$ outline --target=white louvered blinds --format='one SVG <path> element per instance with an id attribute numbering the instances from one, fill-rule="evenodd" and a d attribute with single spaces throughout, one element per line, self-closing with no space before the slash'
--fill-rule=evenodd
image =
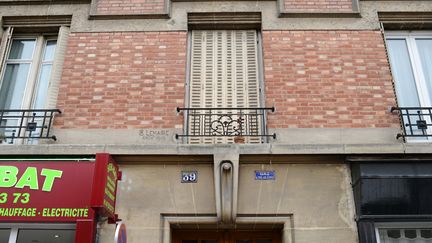
<path id="1" fill-rule="evenodd" d="M 379 243 L 428 243 L 432 242 L 432 228 L 406 228 L 404 229 L 378 229 L 379 238 Z"/>
<path id="2" fill-rule="evenodd" d="M 257 34 L 256 30 L 214 30 L 210 31 L 194 30 L 192 34 L 191 66 L 190 85 L 190 93 L 189 108 L 259 108 L 259 102 L 258 61 Z M 193 137 L 189 139 L 189 143 L 223 143 L 232 142 L 232 138 L 211 137 L 203 138 Z M 204 126 L 197 126 L 192 124 L 197 122 L 192 118 L 189 122 L 189 133 L 198 133 L 197 129 L 205 129 L 210 126 L 211 118 L 204 119 Z M 248 142 L 260 142 L 261 138 L 248 138 Z M 252 125 L 257 129 L 261 125 L 256 122 Z M 219 114 L 228 112 L 218 110 L 213 112 Z M 228 111 L 229 115 L 237 111 Z"/>

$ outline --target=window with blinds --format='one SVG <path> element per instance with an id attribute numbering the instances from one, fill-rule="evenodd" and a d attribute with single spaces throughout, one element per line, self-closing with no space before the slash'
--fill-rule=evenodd
<path id="1" fill-rule="evenodd" d="M 378 229 L 378 242 L 381 243 L 423 243 L 432 242 L 432 228 L 405 228 L 403 229 Z"/>
<path id="2" fill-rule="evenodd" d="M 260 107 L 260 95 L 258 61 L 258 38 L 256 30 L 193 30 L 191 34 L 191 59 L 189 105 L 190 108 L 207 108 L 212 110 L 199 110 L 195 113 L 206 114 L 210 112 L 212 115 L 201 119 L 199 115 L 191 117 L 188 123 L 187 128 L 191 134 L 200 134 L 199 130 L 208 129 L 212 129 L 222 122 L 226 124 L 231 121 L 243 120 L 241 126 L 248 127 L 248 129 L 253 129 L 260 130 L 262 125 L 259 119 L 250 119 L 244 120 L 237 110 L 232 108 L 256 108 Z M 223 137 L 215 136 L 209 136 L 205 137 L 190 137 L 188 143 L 231 143 L 235 140 L 233 136 L 227 136 Z M 245 137 L 247 143 L 260 143 L 262 138 L 256 137 Z M 234 125 L 231 127 L 227 126 L 225 133 L 230 134 L 230 130 L 236 129 Z M 240 111 L 246 113 L 250 111 Z"/>

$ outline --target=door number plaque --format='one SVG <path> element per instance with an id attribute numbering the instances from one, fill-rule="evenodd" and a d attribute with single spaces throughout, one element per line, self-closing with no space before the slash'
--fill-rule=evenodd
<path id="1" fill-rule="evenodd" d="M 181 174 L 181 183 L 196 183 L 198 178 L 198 172 L 196 171 L 182 171 Z"/>

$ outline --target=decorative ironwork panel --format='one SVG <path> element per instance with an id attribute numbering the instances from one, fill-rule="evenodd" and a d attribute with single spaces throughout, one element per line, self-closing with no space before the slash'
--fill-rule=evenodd
<path id="1" fill-rule="evenodd" d="M 401 122 L 403 130 L 403 133 L 399 133 L 396 138 L 403 137 L 404 139 L 407 137 L 428 138 L 432 138 L 432 107 L 392 107 L 390 112 L 398 112 Z"/>
<path id="2" fill-rule="evenodd" d="M 184 112 L 186 119 L 186 133 L 181 135 L 177 135 L 177 138 L 186 137 L 190 138 L 197 137 L 203 138 L 208 137 L 219 138 L 224 137 L 239 138 L 262 138 L 257 141 L 263 142 L 267 137 L 271 137 L 275 138 L 276 134 L 268 134 L 266 129 L 265 122 L 266 113 L 270 111 L 274 112 L 274 108 L 177 108 L 177 112 Z"/>
<path id="3" fill-rule="evenodd" d="M 37 139 L 48 139 L 57 140 L 56 136 L 51 135 L 51 128 L 55 114 L 59 114 L 62 112 L 57 109 L 31 109 L 27 110 L 0 110 L 0 143 L 4 143 L 11 144 L 15 143 L 16 139 L 26 139 L 29 141 L 33 141 Z"/>

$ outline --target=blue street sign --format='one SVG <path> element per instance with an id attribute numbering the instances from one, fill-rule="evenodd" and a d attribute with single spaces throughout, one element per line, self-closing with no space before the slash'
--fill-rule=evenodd
<path id="1" fill-rule="evenodd" d="M 255 171 L 255 180 L 275 180 L 275 172 L 274 170 L 272 171 Z"/>

